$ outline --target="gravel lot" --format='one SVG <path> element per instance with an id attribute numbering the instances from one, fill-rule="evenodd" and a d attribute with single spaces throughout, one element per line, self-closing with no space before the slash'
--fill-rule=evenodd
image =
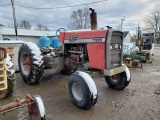
<path id="1" fill-rule="evenodd" d="M 17 98 L 24 98 L 27 93 L 32 95 L 36 94 L 40 95 L 43 99 L 45 105 L 46 111 L 46 120 L 107 120 L 160 120 L 160 48 L 153 48 L 155 54 L 153 58 L 154 58 L 153 64 L 143 64 L 143 70 L 139 68 L 130 69 L 132 80 L 127 88 L 121 91 L 117 91 L 109 88 L 106 83 L 102 75 L 97 76 L 93 78 L 97 86 L 99 96 L 97 104 L 93 108 L 89 110 L 84 110 L 80 109 L 73 105 L 71 101 L 68 93 L 68 89 L 67 80 L 68 76 L 60 75 L 47 75 L 46 71 L 41 83 L 37 85 L 28 85 L 24 83 L 19 73 L 16 73 L 17 77 L 17 82 L 12 96 L 8 98 L 0 100 L 0 104 L 2 105 L 13 101 Z M 28 120 L 27 107 L 25 107 L 9 113 L 5 115 L 0 115 L 0 120 Z"/>

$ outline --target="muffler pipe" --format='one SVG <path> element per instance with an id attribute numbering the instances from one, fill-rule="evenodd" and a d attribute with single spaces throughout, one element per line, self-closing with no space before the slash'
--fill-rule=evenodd
<path id="1" fill-rule="evenodd" d="M 91 30 L 97 30 L 97 14 L 94 9 L 90 8 L 88 9 L 91 10 L 90 16 Z"/>

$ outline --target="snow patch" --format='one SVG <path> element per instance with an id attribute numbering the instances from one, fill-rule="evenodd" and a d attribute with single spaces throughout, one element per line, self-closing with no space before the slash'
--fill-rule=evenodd
<path id="1" fill-rule="evenodd" d="M 43 64 L 43 61 L 39 62 L 40 61 L 34 61 L 33 63 L 40 66 Z"/>
<path id="2" fill-rule="evenodd" d="M 25 44 L 31 49 L 31 53 L 35 55 L 33 57 L 35 60 L 33 63 L 40 66 L 42 65 L 44 61 L 43 60 L 42 61 L 43 57 L 41 54 L 40 48 L 34 43 L 30 42 L 26 42 L 23 44 Z"/>
<path id="3" fill-rule="evenodd" d="M 8 54 L 7 52 L 7 54 L 6 63 L 8 68 L 9 68 L 13 67 L 13 62 L 12 64 L 11 59 Z"/>
<path id="4" fill-rule="evenodd" d="M 37 59 L 41 59 L 42 61 L 43 56 L 39 56 L 41 55 L 37 56 L 33 56 L 33 58 L 37 60 Z"/>
<path id="5" fill-rule="evenodd" d="M 81 71 L 76 71 L 83 79 L 84 77 L 84 79 L 87 84 L 89 88 L 91 93 L 93 94 L 93 95 L 94 100 L 97 96 L 97 89 L 95 83 L 91 77 L 89 77 L 91 76 L 86 73 Z"/>
<path id="6" fill-rule="evenodd" d="M 123 43 L 123 54 L 131 54 L 132 52 L 139 51 L 139 48 L 134 44 L 136 43 Z"/>
<path id="7" fill-rule="evenodd" d="M 40 96 L 36 96 L 35 98 L 37 102 L 38 107 L 40 114 L 41 118 L 44 118 L 45 116 L 45 108 L 42 100 Z"/>
<path id="8" fill-rule="evenodd" d="M 15 70 L 10 68 L 14 67 L 13 66 L 13 62 L 12 64 L 11 59 L 9 55 L 8 54 L 7 52 L 6 65 L 6 70 L 10 72 L 11 74 L 11 75 L 15 73 Z"/>
<path id="9" fill-rule="evenodd" d="M 37 55 L 35 54 L 40 55 L 41 55 L 41 51 L 40 50 L 38 51 L 31 51 L 32 54 Z"/>
<path id="10" fill-rule="evenodd" d="M 131 77 L 130 72 L 127 66 L 123 64 L 121 64 L 125 66 L 125 70 L 127 78 L 127 81 L 130 81 Z"/>

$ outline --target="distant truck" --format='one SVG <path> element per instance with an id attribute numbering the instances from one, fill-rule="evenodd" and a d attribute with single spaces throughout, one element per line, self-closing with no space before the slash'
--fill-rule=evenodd
<path id="1" fill-rule="evenodd" d="M 142 34 L 143 42 L 143 50 L 147 50 L 145 49 L 151 50 L 152 49 L 152 45 L 154 41 L 154 33 L 144 33 Z"/>

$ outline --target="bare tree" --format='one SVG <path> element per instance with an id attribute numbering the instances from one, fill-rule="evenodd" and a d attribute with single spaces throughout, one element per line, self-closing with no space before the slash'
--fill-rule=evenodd
<path id="1" fill-rule="evenodd" d="M 19 24 L 19 28 L 26 29 L 31 29 L 31 27 L 30 22 L 26 20 L 21 20 L 23 21 Z"/>
<path id="2" fill-rule="evenodd" d="M 35 28 L 37 30 L 42 30 L 42 26 L 43 28 L 42 24 L 38 23 Z"/>
<path id="3" fill-rule="evenodd" d="M 71 20 L 68 26 L 70 29 L 86 29 L 90 28 L 90 18 L 89 9 L 86 7 L 82 9 L 78 9 L 77 11 L 73 11 L 71 15 L 71 19 L 70 17 Z"/>
<path id="4" fill-rule="evenodd" d="M 44 26 L 44 30 L 46 31 L 50 31 L 48 27 L 46 26 Z"/>
<path id="5" fill-rule="evenodd" d="M 160 41 L 160 10 L 156 10 L 154 11 L 150 14 L 150 15 L 145 17 L 144 20 L 144 21 L 146 24 L 146 30 L 151 31 L 149 32 L 154 32 L 155 33 L 155 37 L 157 41 L 158 44 Z"/>
<path id="6" fill-rule="evenodd" d="M 38 23 L 35 28 L 37 30 L 42 30 L 49 31 L 49 28 L 47 26 L 43 25 L 40 23 Z"/>
<path id="7" fill-rule="evenodd" d="M 14 28 L 14 25 L 8 24 L 10 25 L 6 25 L 7 28 Z M 16 23 L 17 28 L 20 28 L 20 24 L 18 23 Z"/>

